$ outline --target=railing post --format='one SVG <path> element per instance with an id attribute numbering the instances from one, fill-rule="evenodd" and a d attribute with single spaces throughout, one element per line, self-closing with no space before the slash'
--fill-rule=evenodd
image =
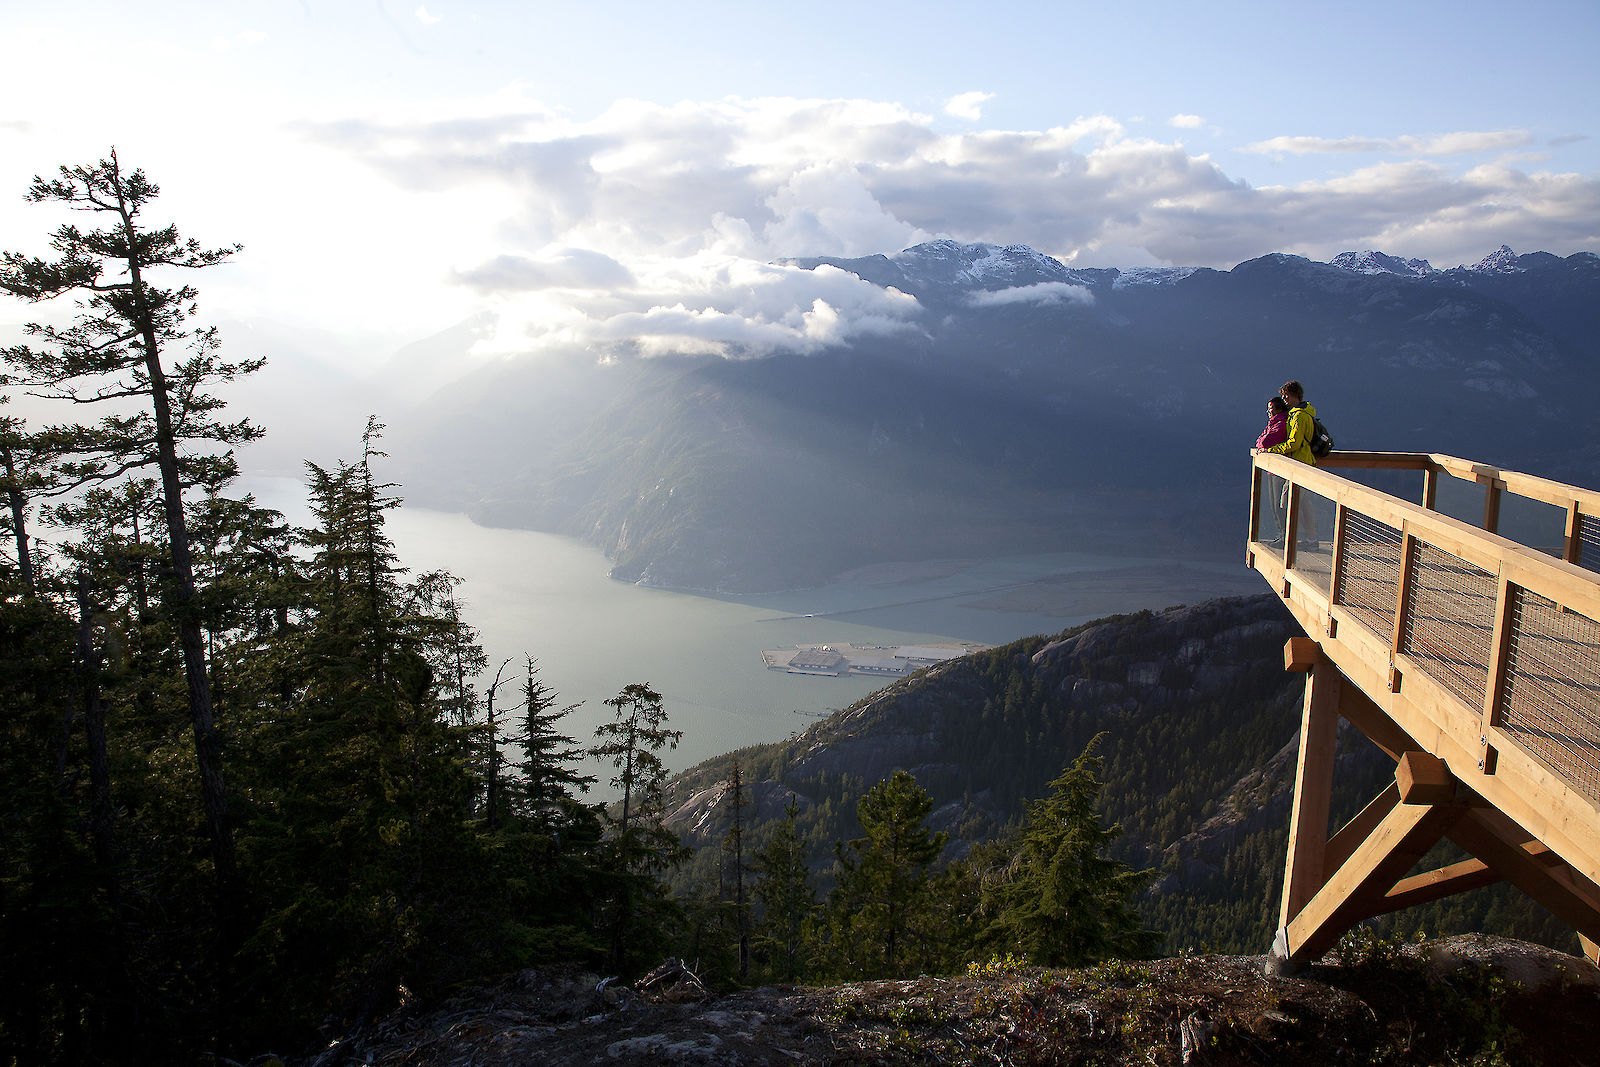
<path id="1" fill-rule="evenodd" d="M 1430 462 L 1424 470 L 1424 479 L 1421 506 L 1429 510 L 1437 510 L 1436 503 L 1438 481 L 1440 470 L 1438 466 Z"/>
<path id="2" fill-rule="evenodd" d="M 1483 529 L 1490 533 L 1497 533 L 1501 499 L 1501 483 L 1492 476 L 1479 476 L 1484 478 L 1486 489 L 1483 525 Z"/>
<path id="3" fill-rule="evenodd" d="M 1579 566 L 1582 562 L 1582 519 L 1579 501 L 1573 500 L 1567 511 L 1563 557 L 1566 561 Z"/>
<path id="4" fill-rule="evenodd" d="M 1260 533 L 1259 524 L 1261 491 L 1264 473 L 1252 456 L 1252 472 L 1250 502 L 1250 513 L 1248 525 L 1248 542 L 1255 542 L 1260 540 Z"/>
<path id="5" fill-rule="evenodd" d="M 1293 569 L 1299 533 L 1299 505 L 1300 487 L 1292 481 L 1286 481 L 1285 505 L 1284 564 L 1286 571 Z"/>
<path id="6" fill-rule="evenodd" d="M 1394 664 L 1394 655 L 1400 652 L 1406 625 L 1408 605 L 1410 599 L 1414 561 L 1416 550 L 1416 538 L 1410 531 L 1409 522 L 1402 525 L 1402 541 L 1397 580 L 1395 613 L 1390 645 L 1389 689 L 1393 692 L 1399 691 L 1400 675 Z"/>
<path id="7" fill-rule="evenodd" d="M 1498 580 L 1484 701 L 1481 713 L 1479 770 L 1486 774 L 1495 774 L 1497 749 L 1490 741 L 1500 724 L 1502 705 L 1501 692 L 1513 633 L 1512 612 L 1518 590 L 1502 574 Z"/>
<path id="8" fill-rule="evenodd" d="M 1332 606 L 1339 601 L 1339 593 L 1346 566 L 1345 542 L 1346 538 L 1347 509 L 1344 503 L 1335 502 L 1334 528 L 1332 534 L 1332 557 L 1328 591 L 1329 615 L 1327 625 L 1327 632 L 1330 637 L 1336 636 L 1336 625 L 1332 612 Z"/>

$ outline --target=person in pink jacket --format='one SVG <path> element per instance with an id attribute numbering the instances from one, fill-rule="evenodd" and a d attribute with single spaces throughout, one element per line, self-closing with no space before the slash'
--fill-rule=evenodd
<path id="1" fill-rule="evenodd" d="M 1287 440 L 1289 435 L 1288 421 L 1289 413 L 1288 404 L 1281 396 L 1275 395 L 1268 400 L 1267 407 L 1268 420 L 1265 428 L 1259 436 L 1256 443 L 1256 449 L 1265 449 Z"/>

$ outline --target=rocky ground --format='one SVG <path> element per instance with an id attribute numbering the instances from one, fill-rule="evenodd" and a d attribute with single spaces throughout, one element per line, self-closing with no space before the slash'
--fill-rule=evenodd
<path id="1" fill-rule="evenodd" d="M 1600 1064 L 1600 971 L 1587 961 L 1521 942 L 1471 936 L 1412 945 L 1350 938 L 1318 964 L 1293 978 L 1268 977 L 1258 956 L 1198 956 L 1060 971 L 993 963 L 957 977 L 862 982 L 824 988 L 772 986 L 711 996 L 686 972 L 671 967 L 633 989 L 569 967 L 531 970 L 434 1007 L 401 1011 L 369 1033 L 334 1042 L 319 1055 L 288 1062 L 319 1067 L 362 1063 L 382 1067 L 590 1064 L 954 1064 L 1444 1065 L 1539 1064 L 1555 1067 Z M 268 1067 L 277 1057 L 259 1057 L 254 1064 Z"/>

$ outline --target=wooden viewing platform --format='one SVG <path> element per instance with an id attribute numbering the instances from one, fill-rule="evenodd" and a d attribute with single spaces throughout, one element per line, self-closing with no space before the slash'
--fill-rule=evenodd
<path id="1" fill-rule="evenodd" d="M 1578 931 L 1587 956 L 1600 961 L 1600 576 L 1600 493 L 1438 454 L 1335 452 L 1314 468 L 1277 454 L 1254 455 L 1247 562 L 1277 590 L 1308 636 L 1287 643 L 1286 668 L 1308 673 L 1279 929 L 1272 950 L 1276 964 L 1288 970 L 1317 958 L 1360 920 L 1503 880 L 1514 884 Z M 1396 761 L 1395 781 L 1331 837 L 1328 824 L 1338 721 L 1343 716 Z M 1437 870 L 1413 872 L 1418 860 L 1444 838 L 1473 857 Z M 1471 520 L 1445 513 L 1446 496 Z"/>

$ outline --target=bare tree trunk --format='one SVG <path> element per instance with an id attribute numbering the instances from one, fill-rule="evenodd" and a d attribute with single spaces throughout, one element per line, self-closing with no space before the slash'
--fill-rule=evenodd
<path id="1" fill-rule="evenodd" d="M 37 588 L 26 533 L 25 498 L 19 485 L 13 455 L 8 444 L 0 440 L 0 460 L 3 464 L 7 485 L 7 495 L 11 511 L 18 564 L 25 590 L 30 597 L 37 597 Z"/>
<path id="2" fill-rule="evenodd" d="M 93 614 L 86 573 L 80 570 L 77 581 L 76 598 L 79 612 L 77 645 L 83 710 L 86 725 L 91 789 L 91 831 L 97 860 L 108 876 L 114 901 L 117 895 L 114 867 L 116 860 L 115 810 L 112 802 L 106 722 L 107 708 L 99 687 L 100 656 L 92 644 Z"/>

